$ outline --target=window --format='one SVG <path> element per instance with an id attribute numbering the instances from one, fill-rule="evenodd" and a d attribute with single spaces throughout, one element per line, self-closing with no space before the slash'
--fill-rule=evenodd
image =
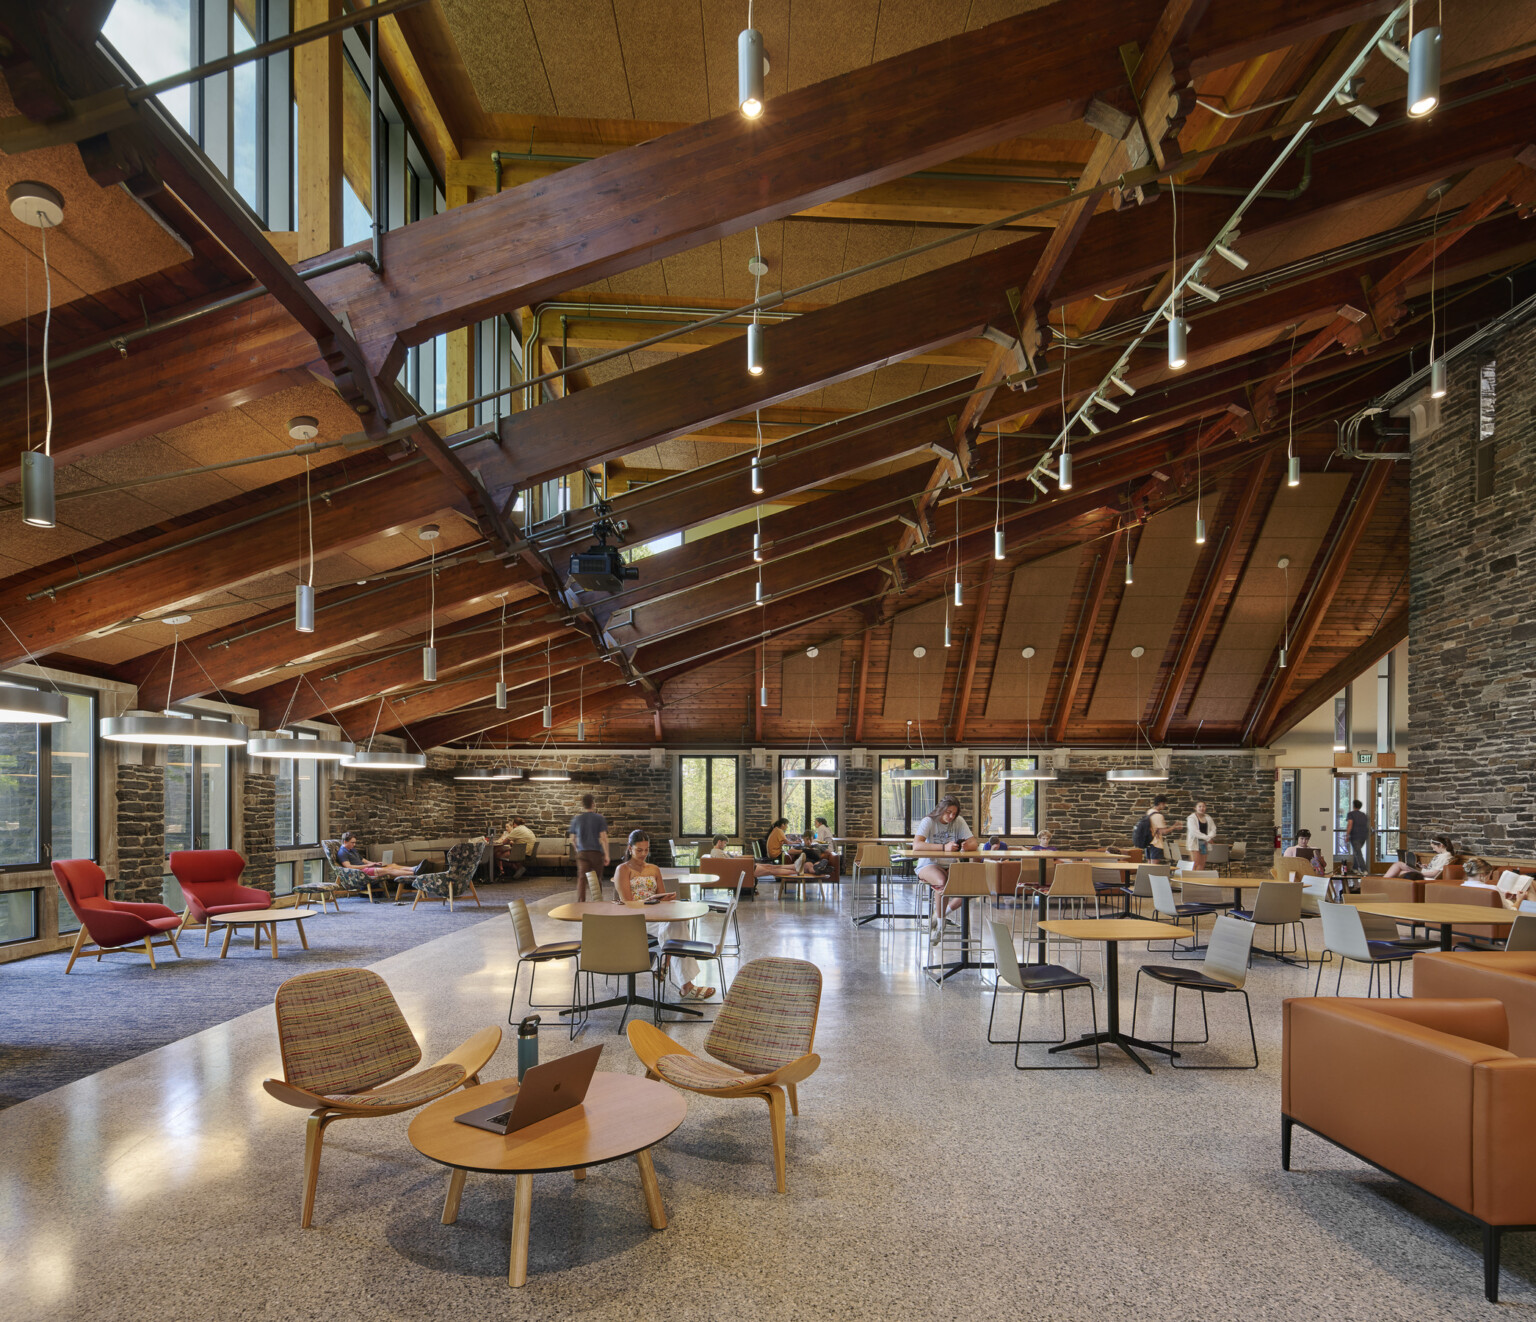
<path id="1" fill-rule="evenodd" d="M 280 52 L 165 93 L 159 101 L 202 151 L 212 166 L 228 180 L 266 230 L 286 231 L 294 229 L 295 134 L 290 52 Z M 102 34 L 124 64 L 142 81 L 152 81 L 288 34 L 290 7 L 286 0 L 116 0 Z"/>
<path id="2" fill-rule="evenodd" d="M 1038 769 L 1039 757 L 1013 755 L 1004 757 L 981 757 L 980 764 L 981 835 L 1035 835 L 1038 824 L 1038 803 L 1037 782 L 1030 780 L 1004 780 L 1001 773 L 1006 770 Z"/>
<path id="3" fill-rule="evenodd" d="M 1401 823 L 1403 819 L 1402 778 L 1394 775 L 1375 776 L 1375 854 L 1373 862 L 1389 864 L 1403 859 Z"/>
<path id="4" fill-rule="evenodd" d="M 320 834 L 319 817 L 319 763 L 312 759 L 286 758 L 276 760 L 276 814 L 275 845 L 279 848 L 299 848 L 317 846 Z"/>
<path id="5" fill-rule="evenodd" d="M 1348 689 L 1334 698 L 1334 741 L 1333 748 L 1335 752 L 1344 752 L 1350 749 L 1352 716 L 1350 693 Z"/>
<path id="6" fill-rule="evenodd" d="M 38 936 L 38 889 L 0 893 L 0 945 L 36 940 Z"/>
<path id="7" fill-rule="evenodd" d="M 1395 651 L 1389 653 L 1379 661 L 1377 671 L 1377 752 L 1390 752 L 1395 750 L 1395 704 L 1394 699 Z"/>
<path id="8" fill-rule="evenodd" d="M 166 750 L 164 827 L 166 851 L 228 848 L 230 813 L 229 750 L 221 746 L 168 745 Z"/>
<path id="9" fill-rule="evenodd" d="M 888 836 L 913 836 L 915 825 L 928 815 L 939 797 L 939 787 L 945 782 L 892 780 L 888 773 L 894 768 L 937 768 L 938 764 L 935 755 L 882 758 L 880 763 L 881 777 L 880 834 Z"/>
<path id="10" fill-rule="evenodd" d="M 1495 443 L 1496 383 L 1496 362 L 1490 361 L 1480 368 L 1479 379 L 1478 435 L 1474 455 L 1474 499 L 1479 502 L 1489 498 L 1494 494 L 1496 460 Z"/>
<path id="11" fill-rule="evenodd" d="M 1299 823 L 1299 795 L 1300 769 L 1283 769 L 1278 772 L 1279 790 L 1279 833 L 1284 846 L 1289 847 L 1294 840 Z"/>
<path id="12" fill-rule="evenodd" d="M 69 703 L 69 720 L 51 725 L 0 724 L 0 869 L 46 868 L 54 858 L 95 858 L 95 776 L 94 755 L 95 700 L 90 693 L 62 690 Z"/>
<path id="13" fill-rule="evenodd" d="M 714 756 L 684 756 L 679 758 L 679 813 L 680 833 L 685 836 L 709 837 L 717 834 L 729 837 L 738 836 L 738 759 L 732 755 Z"/>
<path id="14" fill-rule="evenodd" d="M 790 832 L 809 836 L 814 833 L 815 818 L 824 817 L 834 836 L 838 831 L 837 808 L 838 779 L 787 779 L 785 773 L 793 769 L 805 769 L 808 760 L 805 756 L 780 758 L 781 784 L 780 788 L 781 816 L 788 819 Z M 812 756 L 808 762 L 814 768 L 838 772 L 838 759 L 835 755 Z"/>

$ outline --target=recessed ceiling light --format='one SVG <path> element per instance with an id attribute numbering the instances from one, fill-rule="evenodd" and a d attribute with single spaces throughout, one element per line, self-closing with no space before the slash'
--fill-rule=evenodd
<path id="1" fill-rule="evenodd" d="M 181 614 L 169 615 L 161 617 L 161 622 L 165 624 L 176 626 L 190 622 L 193 617 L 189 614 L 183 613 Z"/>

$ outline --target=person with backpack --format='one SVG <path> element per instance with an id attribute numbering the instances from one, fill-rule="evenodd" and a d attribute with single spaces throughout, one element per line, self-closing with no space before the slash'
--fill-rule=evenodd
<path id="1" fill-rule="evenodd" d="M 1133 830 L 1133 846 L 1143 850 L 1143 859 L 1147 862 L 1164 862 L 1167 857 L 1166 838 L 1171 830 L 1164 811 L 1168 802 L 1166 796 L 1158 795 L 1148 813 L 1138 820 Z"/>

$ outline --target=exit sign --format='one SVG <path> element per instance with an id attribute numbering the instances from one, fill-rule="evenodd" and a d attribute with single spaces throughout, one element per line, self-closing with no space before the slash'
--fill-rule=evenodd
<path id="1" fill-rule="evenodd" d="M 1357 765 L 1367 766 L 1374 765 L 1376 760 L 1376 754 L 1371 751 L 1357 751 L 1355 755 L 1355 760 Z"/>

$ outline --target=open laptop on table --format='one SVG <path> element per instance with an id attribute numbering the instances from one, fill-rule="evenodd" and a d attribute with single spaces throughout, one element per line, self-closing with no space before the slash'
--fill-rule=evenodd
<path id="1" fill-rule="evenodd" d="M 584 1099 L 603 1048 L 599 1045 L 528 1069 L 516 1092 L 456 1117 L 457 1122 L 504 1135 L 580 1105 Z"/>

